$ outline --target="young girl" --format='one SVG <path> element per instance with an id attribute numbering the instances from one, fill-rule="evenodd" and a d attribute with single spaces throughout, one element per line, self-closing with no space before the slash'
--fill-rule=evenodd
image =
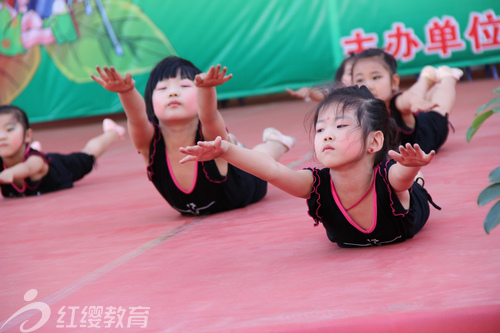
<path id="1" fill-rule="evenodd" d="M 92 170 L 96 159 L 102 155 L 118 138 L 124 135 L 125 129 L 109 119 L 103 120 L 103 127 L 104 133 L 90 140 L 80 152 L 65 155 L 53 153 L 44 154 L 34 149 L 30 144 L 32 140 L 33 132 L 30 127 L 28 119 L 24 111 L 15 106 L 9 105 L 0 106 L 0 185 L 3 197 L 21 197 L 41 194 L 72 187 L 74 182 L 81 179 Z"/>
<path id="2" fill-rule="evenodd" d="M 97 68 L 100 77 L 91 77 L 106 89 L 118 93 L 128 119 L 128 128 L 134 144 L 143 158 L 147 166 L 148 176 L 164 199 L 176 210 L 185 215 L 199 215 L 220 212 L 245 206 L 263 198 L 267 190 L 267 183 L 229 164 L 224 160 L 219 158 L 207 160 L 196 164 L 182 165 L 178 163 L 182 155 L 179 151 L 180 147 L 194 144 L 200 140 L 213 140 L 219 136 L 226 141 L 230 139 L 225 123 L 217 108 L 216 86 L 224 83 L 230 79 L 232 75 L 226 75 L 226 68 L 212 66 L 207 73 L 203 73 L 189 61 L 176 57 L 168 57 L 157 64 L 149 76 L 145 93 L 145 102 L 137 90 L 129 72 L 124 78 L 112 67 Z M 283 135 L 275 129 L 265 129 L 264 134 L 264 143 L 253 148 L 274 160 L 278 160 L 296 142 L 293 138 Z"/>
<path id="3" fill-rule="evenodd" d="M 398 125 L 402 143 L 418 143 L 423 151 L 428 153 L 432 150 L 437 152 L 447 138 L 448 132 L 448 117 L 452 109 L 455 99 L 456 83 L 464 73 L 459 69 L 442 66 L 437 69 L 427 65 L 422 71 L 418 81 L 409 89 L 402 93 L 398 93 L 400 79 L 397 73 L 397 62 L 393 56 L 380 49 L 368 49 L 357 55 L 352 70 L 353 84 L 365 85 L 375 97 L 383 100 Z"/>
<path id="4" fill-rule="evenodd" d="M 366 87 L 355 86 L 335 89 L 316 107 L 312 126 L 315 130 L 314 146 L 316 156 L 325 168 L 320 170 L 316 169 L 293 170 L 257 152 L 240 147 L 219 138 L 211 142 L 199 142 L 197 146 L 182 148 L 181 152 L 188 154 L 181 162 L 201 161 L 219 157 L 269 182 L 279 188 L 295 196 L 307 199 L 309 213 L 316 223 L 323 223 L 329 239 L 342 247 L 362 247 L 400 242 L 412 237 L 423 227 L 429 216 L 429 205 L 430 197 L 424 188 L 415 179 L 421 168 L 432 160 L 434 153 L 426 154 L 416 145 L 399 146 L 399 152 L 389 150 L 395 141 L 392 121 L 383 102 L 373 97 Z M 387 159 L 388 152 L 392 159 Z"/>
<path id="5" fill-rule="evenodd" d="M 334 80 L 335 83 L 339 83 L 344 86 L 348 86 L 352 85 L 352 66 L 354 62 L 356 54 L 352 53 L 344 59 L 338 68 L 335 75 Z M 317 102 L 321 102 L 324 98 L 323 92 L 319 89 L 312 88 L 308 87 L 303 87 L 295 91 L 287 88 L 287 92 L 292 96 L 298 98 L 303 99 L 307 101 L 312 100 Z"/>

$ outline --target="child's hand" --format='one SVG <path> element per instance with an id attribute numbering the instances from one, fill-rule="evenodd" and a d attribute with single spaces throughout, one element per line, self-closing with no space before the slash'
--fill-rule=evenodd
<path id="1" fill-rule="evenodd" d="M 181 164 L 192 161 L 207 161 L 212 160 L 221 156 L 227 151 L 227 145 L 223 144 L 222 140 L 219 135 L 214 141 L 200 141 L 196 146 L 180 147 L 179 151 L 189 156 L 184 157 L 180 162 Z"/>
<path id="2" fill-rule="evenodd" d="M 393 150 L 389 151 L 388 153 L 390 157 L 400 164 L 407 167 L 421 167 L 426 165 L 430 163 L 433 158 L 435 154 L 434 150 L 427 154 L 420 148 L 418 144 L 414 144 L 413 146 L 409 143 L 407 143 L 406 146 L 401 145 L 399 148 L 399 153 Z"/>
<path id="3" fill-rule="evenodd" d="M 195 85 L 198 87 L 212 87 L 224 84 L 227 81 L 232 78 L 232 74 L 226 75 L 227 69 L 228 68 L 224 67 L 221 72 L 221 65 L 219 64 L 215 67 L 211 66 L 207 73 L 203 73 L 196 75 L 195 80 Z"/>
<path id="4" fill-rule="evenodd" d="M 135 88 L 135 82 L 132 78 L 130 73 L 127 73 L 125 78 L 120 75 L 113 66 L 109 67 L 103 66 L 104 73 L 99 66 L 96 66 L 96 69 L 100 77 L 91 74 L 91 78 L 102 86 L 107 90 L 118 93 L 122 93 L 127 92 Z"/>
<path id="5" fill-rule="evenodd" d="M 307 87 L 303 87 L 295 91 L 288 88 L 285 90 L 293 97 L 303 99 L 307 98 L 311 92 L 311 88 Z"/>
<path id="6" fill-rule="evenodd" d="M 321 91 L 319 90 L 307 87 L 303 87 L 295 91 L 287 88 L 286 91 L 293 97 L 303 99 L 307 102 L 311 101 L 319 102 L 323 101 L 324 97 Z"/>
<path id="7" fill-rule="evenodd" d="M 14 179 L 14 174 L 11 169 L 6 169 L 1 172 L 0 173 L 0 184 L 9 184 L 13 183 Z"/>

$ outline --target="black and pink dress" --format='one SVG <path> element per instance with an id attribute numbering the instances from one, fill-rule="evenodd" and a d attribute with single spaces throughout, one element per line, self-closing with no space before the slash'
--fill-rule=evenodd
<path id="1" fill-rule="evenodd" d="M 177 183 L 171 171 L 170 162 L 167 156 L 164 138 L 158 125 L 154 125 L 155 129 L 154 136 L 150 146 L 149 164 L 147 168 L 148 176 L 158 191 L 169 204 L 183 215 L 205 215 L 240 208 L 258 201 L 264 197 L 267 191 L 267 182 L 264 181 L 229 164 L 227 176 L 221 176 L 214 160 L 196 163 L 196 175 L 192 187 L 187 191 L 183 190 Z M 196 142 L 203 140 L 200 125 L 196 137 Z"/>
<path id="2" fill-rule="evenodd" d="M 439 209 L 432 201 L 431 197 L 421 185 L 415 182 L 410 189 L 410 204 L 409 209 L 405 209 L 400 202 L 396 194 L 392 189 L 388 180 L 388 171 L 395 161 L 391 159 L 380 164 L 375 170 L 375 176 L 372 184 L 374 217 L 372 227 L 368 230 L 364 230 L 355 223 L 341 204 L 330 175 L 330 169 L 311 169 L 314 179 L 313 188 L 307 201 L 310 216 L 314 219 L 315 225 L 322 223 L 329 239 L 340 247 L 363 247 L 397 243 L 413 237 L 427 222 L 430 213 L 429 202 Z"/>

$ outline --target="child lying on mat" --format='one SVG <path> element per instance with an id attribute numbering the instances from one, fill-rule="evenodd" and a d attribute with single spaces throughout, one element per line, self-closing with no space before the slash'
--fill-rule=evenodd
<path id="1" fill-rule="evenodd" d="M 396 121 L 402 145 L 408 143 L 413 144 L 418 143 L 422 150 L 428 153 L 433 149 L 436 153 L 446 140 L 449 132 L 448 117 L 452 110 L 456 95 L 456 83 L 464 73 L 460 69 L 442 66 L 437 69 L 431 66 L 424 67 L 417 82 L 404 92 L 399 92 L 400 77 L 397 73 L 397 61 L 393 56 L 381 49 L 367 49 L 357 55 L 352 68 L 352 83 L 359 85 L 365 85 L 375 97 L 384 101 L 391 115 Z"/>
<path id="2" fill-rule="evenodd" d="M 72 187 L 74 182 L 82 178 L 91 171 L 97 158 L 101 156 L 116 140 L 124 135 L 125 129 L 110 119 L 104 119 L 103 124 L 104 133 L 91 139 L 81 151 L 65 155 L 54 153 L 44 154 L 30 146 L 33 134 L 27 116 L 23 110 L 15 106 L 9 105 L 0 106 L 0 184 L 2 195 L 6 197 L 21 197 L 41 194 Z"/>
<path id="3" fill-rule="evenodd" d="M 258 152 L 240 147 L 218 137 L 212 142 L 200 142 L 195 146 L 181 148 L 181 152 L 190 155 L 182 158 L 181 163 L 221 158 L 295 196 L 307 199 L 309 214 L 317 225 L 320 221 L 325 228 L 328 238 L 342 247 L 362 247 L 395 243 L 411 238 L 424 226 L 429 216 L 429 202 L 433 203 L 428 193 L 423 187 L 423 178 L 419 174 L 420 168 L 431 162 L 434 156 L 434 150 L 427 154 L 421 150 L 418 144 L 399 146 L 399 153 L 390 149 L 397 147 L 395 123 L 388 113 L 384 101 L 374 98 L 367 88 L 355 86 L 336 89 L 330 92 L 316 108 L 311 128 L 315 130 L 314 144 L 316 157 L 326 168 L 295 171 Z"/>
<path id="4" fill-rule="evenodd" d="M 145 91 L 145 101 L 137 90 L 130 74 L 123 77 L 112 67 L 97 67 L 98 76 L 91 77 L 107 90 L 118 93 L 128 119 L 128 129 L 134 144 L 146 164 L 149 179 L 168 203 L 183 215 L 201 215 L 236 209 L 258 201 L 266 195 L 267 183 L 229 164 L 224 159 L 216 158 L 189 165 L 182 165 L 177 162 L 181 159 L 180 147 L 194 144 L 200 140 L 213 140 L 217 137 L 227 140 L 237 141 L 227 131 L 225 122 L 217 108 L 216 86 L 221 85 L 228 81 L 233 75 L 226 75 L 226 68 L 212 66 L 207 73 L 203 73 L 189 61 L 178 57 L 168 57 L 158 63 L 150 74 Z M 264 130 L 263 138 L 264 142 L 253 148 L 274 160 L 278 159 L 296 143 L 294 138 L 283 135 L 276 129 L 270 128 Z"/>

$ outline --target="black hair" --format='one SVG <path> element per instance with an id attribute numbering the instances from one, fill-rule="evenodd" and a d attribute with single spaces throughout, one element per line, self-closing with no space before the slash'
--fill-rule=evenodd
<path id="1" fill-rule="evenodd" d="M 23 126 L 25 134 L 30 127 L 29 121 L 27 116 L 25 112 L 20 108 L 16 106 L 12 105 L 1 105 L 0 108 L 0 115 L 3 114 L 13 114 L 16 119 Z"/>
<path id="2" fill-rule="evenodd" d="M 339 82 L 341 82 L 345 71 L 345 67 L 347 63 L 354 61 L 356 56 L 355 53 L 350 53 L 341 63 L 338 68 L 335 74 L 334 81 Z"/>
<path id="3" fill-rule="evenodd" d="M 170 56 L 159 62 L 151 72 L 147 82 L 144 95 L 145 99 L 147 115 L 149 120 L 158 125 L 158 120 L 155 115 L 152 100 L 152 96 L 158 82 L 159 82 L 165 79 L 174 78 L 178 75 L 183 79 L 188 79 L 194 81 L 196 75 L 202 73 L 192 62 L 175 56 Z"/>
<path id="4" fill-rule="evenodd" d="M 397 74 L 397 60 L 390 54 L 381 49 L 377 48 L 372 48 L 364 50 L 356 56 L 355 63 L 354 61 L 353 68 L 354 68 L 356 64 L 360 59 L 373 58 L 377 57 L 381 60 L 383 65 L 388 69 L 391 75 Z"/>
<path id="5" fill-rule="evenodd" d="M 366 86 L 337 87 L 333 86 L 323 88 L 327 92 L 323 101 L 317 105 L 312 114 L 310 126 L 311 133 L 315 131 L 316 123 L 321 112 L 331 107 L 337 107 L 338 112 L 344 113 L 347 110 L 355 110 L 356 117 L 363 134 L 364 140 L 372 131 L 381 131 L 384 136 L 384 140 L 382 148 L 375 156 L 374 166 L 387 159 L 388 150 L 394 149 L 399 145 L 398 130 L 395 122 L 388 112 L 385 102 L 374 97 L 370 92 Z M 366 139 L 362 144 L 366 146 Z"/>

